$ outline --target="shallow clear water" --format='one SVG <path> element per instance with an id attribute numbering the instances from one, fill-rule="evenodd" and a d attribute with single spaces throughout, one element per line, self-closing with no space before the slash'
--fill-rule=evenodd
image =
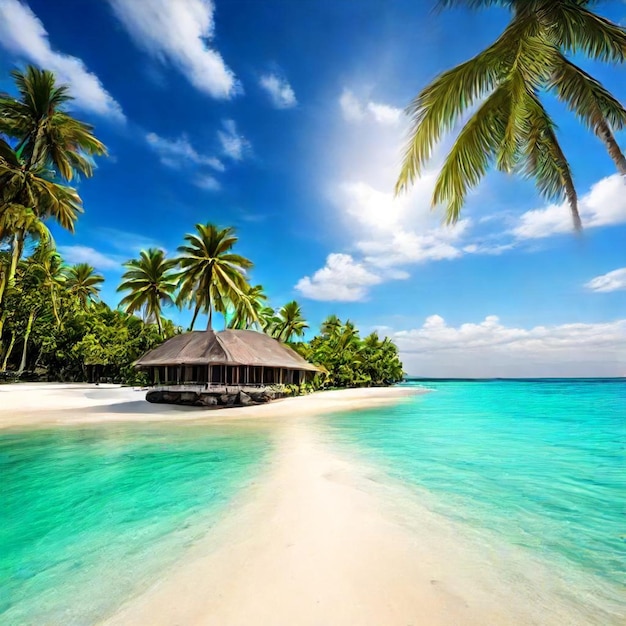
<path id="1" fill-rule="evenodd" d="M 5 432 L 0 437 L 0 624 L 92 624 L 116 608 L 122 601 L 147 584 L 186 548 L 205 533 L 226 505 L 258 471 L 270 447 L 266 434 L 250 432 L 250 428 L 228 429 L 185 424 L 144 426 L 125 424 L 120 425 Z"/>
<path id="2" fill-rule="evenodd" d="M 607 596 L 615 596 L 619 585 L 626 583 L 626 380 L 556 380 L 546 381 L 425 382 L 409 383 L 433 391 L 395 406 L 329 416 L 323 421 L 329 439 L 352 447 L 401 483 L 418 489 L 432 510 L 456 521 L 497 534 L 502 541 L 522 547 L 563 568 L 584 573 L 606 583 Z"/>
<path id="3" fill-rule="evenodd" d="M 432 391 L 396 405 L 314 418 L 328 442 L 357 454 L 392 484 L 401 483 L 431 510 L 480 535 L 481 546 L 490 547 L 501 542 L 539 558 L 551 572 L 561 572 L 571 594 L 601 610 L 618 598 L 620 586 L 626 582 L 625 527 L 626 471 L 626 381 L 561 381 L 420 382 Z M 181 422 L 173 425 L 120 424 L 0 432 L 0 624 L 92 624 L 115 610 L 125 600 L 142 590 L 212 526 L 246 484 L 261 474 L 271 455 L 271 429 L 242 424 L 225 427 Z M 509 565 L 504 561 L 496 565 L 504 576 Z M 531 559 L 525 571 L 534 578 Z M 566 623 L 605 623 L 578 620 Z"/>

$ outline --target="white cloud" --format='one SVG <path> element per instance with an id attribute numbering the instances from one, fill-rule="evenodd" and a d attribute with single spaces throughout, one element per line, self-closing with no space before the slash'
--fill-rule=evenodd
<path id="1" fill-rule="evenodd" d="M 310 278 L 304 277 L 296 286 L 303 294 L 316 299 L 349 301 L 365 299 L 370 287 L 381 282 L 408 278 L 410 274 L 399 268 L 406 265 L 446 259 L 455 259 L 473 250 L 463 250 L 461 242 L 471 224 L 470 219 L 465 219 L 450 227 L 442 225 L 428 211 L 420 212 L 421 208 L 427 208 L 429 190 L 435 179 L 435 173 L 425 173 L 422 186 L 408 194 L 396 198 L 391 191 L 382 191 L 363 181 L 339 183 L 334 189 L 330 200 L 349 220 L 353 240 L 350 247 L 359 251 L 359 259 L 339 252 L 328 255 L 338 267 L 328 262 Z M 351 278 L 356 271 L 358 276 L 366 275 L 366 279 L 355 283 L 335 278 L 346 273 Z M 348 271 L 344 272 L 346 260 L 350 261 Z M 339 288 L 338 284 L 349 286 Z"/>
<path id="2" fill-rule="evenodd" d="M 420 189 L 411 194 L 395 197 L 391 191 L 384 192 L 362 181 L 354 183 L 343 183 L 339 185 L 335 201 L 338 207 L 345 211 L 355 225 L 361 228 L 361 234 L 354 246 L 365 255 L 365 262 L 378 267 L 390 267 L 433 260 L 452 259 L 462 255 L 463 251 L 457 244 L 469 228 L 470 221 L 465 219 L 450 227 L 435 223 L 428 213 L 426 218 L 416 218 L 415 214 L 423 208 L 427 209 L 428 195 L 435 179 L 435 174 L 431 172 L 424 175 Z"/>
<path id="3" fill-rule="evenodd" d="M 400 122 L 402 114 L 402 110 L 385 104 L 372 102 L 370 101 L 367 105 L 368 110 L 376 121 L 381 124 L 388 124 L 393 125 Z"/>
<path id="4" fill-rule="evenodd" d="M 268 93 L 275 108 L 280 109 L 285 109 L 297 106 L 297 101 L 294 90 L 286 79 L 273 74 L 262 75 L 259 82 L 262 88 Z"/>
<path id="5" fill-rule="evenodd" d="M 77 108 L 102 116 L 121 121 L 125 120 L 121 106 L 105 89 L 97 76 L 88 71 L 82 60 L 53 50 L 50 44 L 47 31 L 42 23 L 27 5 L 17 0 L 0 0 L 0 44 L 12 53 L 25 58 L 38 66 L 54 71 L 60 83 L 69 84 L 71 94 L 75 99 L 71 104 Z"/>
<path id="6" fill-rule="evenodd" d="M 74 245 L 70 246 L 59 246 L 59 251 L 66 262 L 70 264 L 87 263 L 100 270 L 113 269 L 121 269 L 121 259 L 106 255 L 98 251 L 91 247 L 80 245 Z"/>
<path id="7" fill-rule="evenodd" d="M 590 228 L 618 224 L 626 222 L 626 183 L 623 177 L 618 174 L 614 174 L 599 181 L 592 186 L 589 192 L 580 199 L 579 210 L 584 228 Z M 513 234 L 520 239 L 530 239 L 543 238 L 562 233 L 571 233 L 573 228 L 570 211 L 566 204 L 553 205 L 546 208 L 528 211 L 521 216 L 519 225 L 513 230 Z"/>
<path id="8" fill-rule="evenodd" d="M 248 140 L 238 133 L 235 121 L 231 119 L 223 120 L 223 125 L 224 129 L 217 132 L 218 138 L 221 144 L 223 153 L 230 158 L 237 161 L 242 160 L 247 152 L 250 150 L 250 144 Z"/>
<path id="9" fill-rule="evenodd" d="M 218 180 L 213 177 L 209 175 L 200 175 L 194 180 L 194 184 L 198 187 L 205 190 L 211 191 L 215 191 L 220 190 L 221 186 Z"/>
<path id="10" fill-rule="evenodd" d="M 402 110 L 384 103 L 380 103 L 369 100 L 361 102 L 350 89 L 344 89 L 339 99 L 339 103 L 344 117 L 347 121 L 354 122 L 359 122 L 368 119 L 383 125 L 397 125 L 402 118 Z"/>
<path id="11" fill-rule="evenodd" d="M 585 287 L 593 291 L 600 292 L 611 292 L 621 290 L 626 290 L 626 268 L 620 268 L 594 278 L 585 285 Z"/>
<path id="12" fill-rule="evenodd" d="M 394 198 L 392 191 L 382 191 L 361 180 L 359 181 L 343 182 L 337 185 L 335 194 L 332 200 L 337 207 L 344 210 L 351 218 L 355 220 L 367 231 L 376 231 L 393 232 L 411 210 L 411 203 L 407 195 Z"/>
<path id="13" fill-rule="evenodd" d="M 362 264 L 357 262 L 348 254 L 333 253 L 328 255 L 325 266 L 314 273 L 312 277 L 307 276 L 299 280 L 295 287 L 305 297 L 316 300 L 331 301 L 356 301 L 363 300 L 367 294 L 367 288 L 382 282 L 382 277 L 370 271 Z"/>
<path id="14" fill-rule="evenodd" d="M 151 132 L 146 135 L 146 140 L 148 144 L 160 157 L 161 162 L 165 165 L 175 169 L 182 168 L 185 164 L 190 162 L 199 165 L 207 165 L 218 171 L 224 171 L 224 165 L 218 158 L 199 154 L 190 143 L 186 135 L 182 134 L 179 138 L 170 140 L 159 136 L 155 133 Z"/>
<path id="15" fill-rule="evenodd" d="M 207 41 L 213 39 L 215 27 L 214 18 L 214 3 L 210 0 L 109 0 L 115 14 L 138 45 L 142 47 L 161 62 L 167 61 L 178 68 L 195 88 L 215 98 L 230 98 L 237 94 L 241 89 L 233 73 L 225 64 L 220 54 L 207 45 Z"/>
<path id="16" fill-rule="evenodd" d="M 415 232 L 397 231 L 391 238 L 384 240 L 377 240 L 361 241 L 356 244 L 360 251 L 366 255 L 365 261 L 377 267 L 391 267 L 400 265 L 459 258 L 464 252 L 454 244 L 460 238 L 469 220 L 465 220 L 454 228 L 439 227 L 421 234 Z"/>
<path id="17" fill-rule="evenodd" d="M 497 316 L 492 315 L 477 323 L 464 323 L 457 327 L 451 326 L 439 315 L 430 315 L 420 328 L 390 333 L 390 337 L 397 343 L 407 372 L 413 375 L 451 377 L 457 376 L 478 377 L 538 376 L 605 376 L 626 374 L 626 319 L 603 323 L 575 323 L 527 328 L 505 326 Z"/>

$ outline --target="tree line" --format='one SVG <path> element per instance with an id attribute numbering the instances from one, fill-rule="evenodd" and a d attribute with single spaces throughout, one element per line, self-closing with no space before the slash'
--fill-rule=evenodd
<path id="1" fill-rule="evenodd" d="M 208 313 L 209 324 L 212 329 L 212 310 L 222 314 L 224 328 L 257 330 L 289 344 L 306 359 L 324 369 L 311 386 L 317 388 L 386 385 L 402 380 L 403 372 L 396 345 L 387 338 L 381 340 L 375 331 L 362 339 L 354 324 L 331 315 L 321 325 L 320 333 L 308 342 L 299 341 L 309 326 L 297 301 L 291 301 L 276 310 L 269 306 L 261 285 L 249 286 L 243 273 L 236 278 L 232 267 L 228 268 L 231 280 L 238 283 L 238 290 L 234 291 L 229 281 L 209 283 L 206 293 L 199 289 L 186 293 L 186 282 L 194 278 L 202 284 L 203 275 L 179 269 L 186 257 L 167 259 L 161 249 L 143 250 L 137 259 L 128 261 L 119 290 L 127 293 L 116 310 L 100 300 L 100 291 L 105 279 L 86 263 L 67 265 L 51 244 L 47 241 L 38 243 L 31 254 L 20 261 L 5 301 L 4 318 L 4 337 L 0 372 L 64 381 L 82 381 L 90 378 L 90 368 L 98 368 L 98 377 L 103 376 L 115 382 L 138 384 L 145 382 L 142 374 L 135 371 L 131 364 L 148 350 L 184 330 L 164 315 L 164 307 L 187 304 L 194 309 L 193 326 L 197 311 Z M 218 230 L 212 225 L 200 225 L 200 230 L 227 232 L 232 244 L 237 240 L 232 228 Z M 227 249 L 218 255 L 211 272 L 227 257 L 231 260 L 237 256 Z"/>

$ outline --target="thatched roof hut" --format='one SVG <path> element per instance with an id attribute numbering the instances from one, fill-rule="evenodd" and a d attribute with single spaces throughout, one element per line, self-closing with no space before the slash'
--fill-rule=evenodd
<path id="1" fill-rule="evenodd" d="M 291 348 L 266 334 L 248 330 L 225 330 L 220 332 L 208 331 L 196 331 L 174 336 L 136 361 L 135 368 L 148 371 L 151 383 L 166 385 L 199 384 L 235 385 L 298 384 L 321 370 L 304 359 Z"/>

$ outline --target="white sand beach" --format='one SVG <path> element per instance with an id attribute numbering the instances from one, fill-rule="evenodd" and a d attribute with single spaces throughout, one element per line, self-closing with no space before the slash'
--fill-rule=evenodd
<path id="1" fill-rule="evenodd" d="M 414 389 L 399 387 L 352 389 L 320 392 L 301 397 L 284 399 L 261 405 L 216 409 L 210 409 L 162 404 L 152 404 L 145 401 L 146 390 L 115 385 L 100 385 L 73 383 L 25 383 L 0 385 L 0 428 L 38 426 L 46 424 L 68 425 L 107 422 L 134 421 L 140 422 L 204 420 L 218 422 L 225 419 L 283 417 L 311 415 L 340 410 L 350 410 L 398 401 L 419 393 Z"/>
<path id="2" fill-rule="evenodd" d="M 78 385 L 21 385 L 0 387 L 0 422 L 3 426 L 55 424 L 66 426 L 104 421 L 275 418 L 277 449 L 268 469 L 251 484 L 217 524 L 149 588 L 130 600 L 103 623 L 114 625 L 317 626 L 346 626 L 592 624 L 579 609 L 555 604 L 550 575 L 539 567 L 516 566 L 516 553 L 478 545 L 458 533 L 455 527 L 422 506 L 413 493 L 378 482 L 376 472 L 342 452 L 326 439 L 314 416 L 323 412 L 401 401 L 411 390 L 399 388 L 327 392 L 251 408 L 211 411 L 147 404 L 142 392 L 119 388 Z"/>

